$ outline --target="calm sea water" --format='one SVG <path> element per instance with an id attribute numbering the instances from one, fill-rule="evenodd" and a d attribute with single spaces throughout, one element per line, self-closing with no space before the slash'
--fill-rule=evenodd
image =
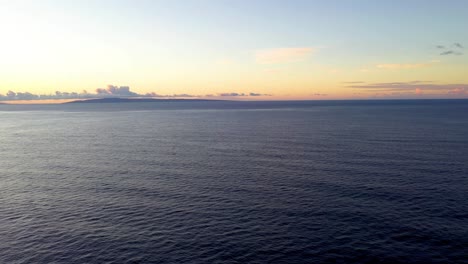
<path id="1" fill-rule="evenodd" d="M 194 102 L 54 105 L 44 106 L 0 106 L 0 263 L 467 263 L 468 249 L 468 101 L 435 101 L 289 102 Z"/>

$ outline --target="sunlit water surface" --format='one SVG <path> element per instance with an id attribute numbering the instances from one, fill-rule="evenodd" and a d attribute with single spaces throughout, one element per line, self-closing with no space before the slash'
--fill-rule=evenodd
<path id="1" fill-rule="evenodd" d="M 402 101 L 386 102 L 370 101 L 366 102 L 277 102 L 256 103 L 228 102 L 193 102 L 59 105 L 51 106 L 0 106 L 0 263 L 467 263 L 468 245 L 468 101 Z"/>

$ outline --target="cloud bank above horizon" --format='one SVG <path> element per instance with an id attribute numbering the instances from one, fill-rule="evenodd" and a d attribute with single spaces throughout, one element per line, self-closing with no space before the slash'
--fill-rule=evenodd
<path id="1" fill-rule="evenodd" d="M 57 91 L 53 94 L 36 94 L 28 92 L 15 92 L 10 90 L 5 94 L 0 94 L 0 101 L 13 101 L 44 100 L 92 99 L 107 98 L 162 98 L 160 99 L 169 98 L 210 98 L 233 97 L 249 97 L 272 96 L 269 94 L 264 94 L 252 92 L 246 93 L 232 92 L 228 92 L 216 94 L 197 95 L 187 94 L 168 94 L 164 95 L 153 92 L 141 94 L 131 91 L 129 86 L 122 86 L 108 85 L 107 88 L 97 88 L 94 93 L 90 93 L 84 89 L 82 92 L 69 92 Z"/>

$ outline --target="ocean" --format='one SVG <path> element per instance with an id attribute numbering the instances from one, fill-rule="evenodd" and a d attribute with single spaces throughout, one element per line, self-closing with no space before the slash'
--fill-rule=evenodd
<path id="1" fill-rule="evenodd" d="M 42 105 L 0 105 L 0 263 L 468 263 L 468 117 L 468 100 L 418 100 L 378 101 L 233 102 L 167 102 Z"/>

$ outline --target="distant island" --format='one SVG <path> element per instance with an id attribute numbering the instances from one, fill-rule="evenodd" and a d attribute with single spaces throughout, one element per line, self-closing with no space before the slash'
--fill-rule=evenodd
<path id="1" fill-rule="evenodd" d="M 100 99 L 95 99 L 77 100 L 69 102 L 65 102 L 64 104 L 88 103 L 133 103 L 154 102 L 195 102 L 220 101 L 224 101 L 222 100 L 198 99 L 163 99 L 143 98 L 98 98 Z"/>

